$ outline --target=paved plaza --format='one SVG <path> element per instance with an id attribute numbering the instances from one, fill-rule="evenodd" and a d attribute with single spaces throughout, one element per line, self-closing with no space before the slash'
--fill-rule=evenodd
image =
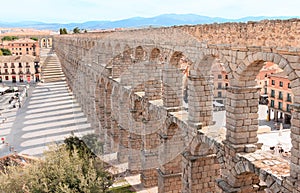
<path id="1" fill-rule="evenodd" d="M 49 144 L 60 143 L 67 137 L 74 133 L 77 136 L 81 136 L 88 133 L 92 133 L 92 130 L 80 107 L 68 89 L 65 81 L 62 79 L 42 83 L 38 83 L 30 88 L 27 98 L 24 99 L 23 104 L 21 108 L 9 108 L 5 105 L 6 109 L 2 110 L 2 116 L 0 116 L 6 120 L 0 126 L 0 137 L 6 137 L 5 144 L 1 144 L 1 155 L 9 154 L 10 152 L 15 151 L 19 153 L 37 156 L 41 155 L 47 148 Z M 7 104 L 11 94 L 4 94 L 5 97 L 1 97 L 1 104 Z M 54 60 L 52 65 L 58 65 L 58 60 Z"/>

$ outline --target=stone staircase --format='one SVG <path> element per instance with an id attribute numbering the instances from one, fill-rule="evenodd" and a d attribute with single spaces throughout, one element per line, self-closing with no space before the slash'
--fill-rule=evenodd
<path id="1" fill-rule="evenodd" d="M 52 53 L 52 48 L 41 48 L 40 50 L 40 54 L 38 54 L 42 57 L 45 57 Z"/>
<path id="2" fill-rule="evenodd" d="M 43 64 L 42 71 L 42 78 L 44 82 L 58 82 L 66 80 L 62 70 L 61 65 L 58 58 L 54 53 L 51 57 L 50 55 L 49 57 L 45 63 Z"/>

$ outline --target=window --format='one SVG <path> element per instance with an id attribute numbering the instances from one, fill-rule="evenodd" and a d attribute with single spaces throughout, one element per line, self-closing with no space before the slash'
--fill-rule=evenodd
<path id="1" fill-rule="evenodd" d="M 227 83 L 225 83 L 225 87 L 228 87 L 230 85 Z"/>
<path id="2" fill-rule="evenodd" d="M 271 97 L 274 98 L 275 96 L 275 91 L 273 90 L 271 90 Z"/>
<path id="3" fill-rule="evenodd" d="M 9 73 L 7 68 L 6 70 L 5 68 L 5 74 L 8 74 Z"/>
<path id="4" fill-rule="evenodd" d="M 278 102 L 278 109 L 282 110 L 282 102 Z"/>
<path id="5" fill-rule="evenodd" d="M 9 80 L 9 77 L 7 76 L 5 76 L 5 80 Z"/>
<path id="6" fill-rule="evenodd" d="M 289 112 L 291 111 L 290 106 L 290 104 L 287 104 L 286 107 L 286 111 Z"/>
<path id="7" fill-rule="evenodd" d="M 289 82 L 288 84 L 288 88 L 291 88 L 291 84 Z"/>
<path id="8" fill-rule="evenodd" d="M 283 87 L 283 82 L 281 80 L 279 83 L 280 88 L 281 87 Z"/>
<path id="9" fill-rule="evenodd" d="M 293 101 L 291 99 L 291 94 L 289 93 L 287 93 L 287 101 L 289 102 Z"/>
<path id="10" fill-rule="evenodd" d="M 228 79 L 228 75 L 225 75 L 225 79 Z"/>
<path id="11" fill-rule="evenodd" d="M 265 86 L 267 86 L 267 81 L 265 81 Z"/>
<path id="12" fill-rule="evenodd" d="M 19 63 L 19 68 L 22 68 L 22 63 Z"/>
<path id="13" fill-rule="evenodd" d="M 271 100 L 271 102 L 270 106 L 273 107 L 274 107 L 274 100 Z"/>
<path id="14" fill-rule="evenodd" d="M 16 74 L 15 69 L 12 69 L 12 73 L 10 74 Z"/>
<path id="15" fill-rule="evenodd" d="M 218 92 L 218 97 L 222 97 L 222 92 Z"/>
<path id="16" fill-rule="evenodd" d="M 222 83 L 219 82 L 218 85 L 218 89 L 221 89 L 222 87 Z"/>
<path id="17" fill-rule="evenodd" d="M 15 67 L 14 63 L 11 63 L 11 68 L 15 68 Z"/>
<path id="18" fill-rule="evenodd" d="M 264 94 L 267 94 L 267 88 L 264 88 Z"/>
<path id="19" fill-rule="evenodd" d="M 272 85 L 275 85 L 275 80 L 273 80 L 271 81 Z"/>
<path id="20" fill-rule="evenodd" d="M 222 79 L 222 75 L 220 73 L 218 76 L 218 79 Z"/>
<path id="21" fill-rule="evenodd" d="M 279 92 L 278 99 L 281 99 L 282 101 L 283 97 L 282 92 L 280 90 Z"/>

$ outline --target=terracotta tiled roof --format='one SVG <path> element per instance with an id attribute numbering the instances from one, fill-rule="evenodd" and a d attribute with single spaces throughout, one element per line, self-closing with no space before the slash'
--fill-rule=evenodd
<path id="1" fill-rule="evenodd" d="M 2 45 L 5 46 L 7 46 L 9 44 L 21 44 L 19 43 L 23 44 L 34 43 L 38 42 L 28 38 L 21 38 L 23 39 L 19 39 L 10 41 L 3 41 Z"/>
<path id="2" fill-rule="evenodd" d="M 271 77 L 276 77 L 287 78 L 288 77 L 285 71 L 281 71 L 283 72 L 280 72 L 268 75 Z"/>
<path id="3" fill-rule="evenodd" d="M 13 62 L 32 62 L 36 61 L 36 57 L 29 55 L 24 55 L 20 56 L 20 55 L 18 56 L 0 56 L 0 63 L 3 63 L 8 62 L 6 63 Z"/>

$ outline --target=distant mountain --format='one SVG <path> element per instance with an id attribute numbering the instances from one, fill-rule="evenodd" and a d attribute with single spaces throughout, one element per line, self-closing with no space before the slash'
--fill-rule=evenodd
<path id="1" fill-rule="evenodd" d="M 61 28 L 66 28 L 70 30 L 78 26 L 81 29 L 90 29 L 88 30 L 97 29 L 125 28 L 135 28 L 152 26 L 155 27 L 165 26 L 184 25 L 207 24 L 215 23 L 234 22 L 238 22 L 257 21 L 267 19 L 280 19 L 299 18 L 299 16 L 293 17 L 280 16 L 276 17 L 261 16 L 259 17 L 246 17 L 238 19 L 229 19 L 217 17 L 210 17 L 193 14 L 165 14 L 149 18 L 137 17 L 122 20 L 114 21 L 90 21 L 82 23 L 70 23 L 66 24 L 54 23 L 46 23 L 34 21 L 28 21 L 12 23 L 4 22 L 0 22 L 0 27 L 15 27 L 26 28 L 45 29 L 57 31 Z"/>

